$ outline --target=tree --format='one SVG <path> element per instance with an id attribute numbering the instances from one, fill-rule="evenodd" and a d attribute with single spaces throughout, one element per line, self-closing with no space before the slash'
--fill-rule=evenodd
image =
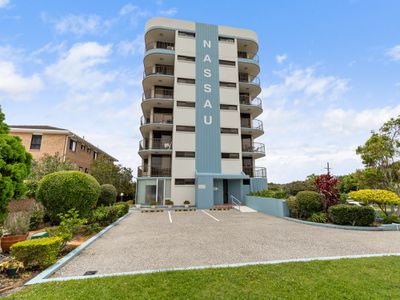
<path id="1" fill-rule="evenodd" d="M 39 160 L 34 160 L 32 164 L 32 172 L 28 179 L 41 180 L 45 175 L 59 171 L 78 170 L 78 166 L 75 164 L 67 160 L 64 160 L 61 155 L 57 152 L 56 154 L 52 155 L 48 154 L 44 154 Z"/>
<path id="2" fill-rule="evenodd" d="M 339 200 L 339 196 L 338 187 L 339 183 L 338 179 L 334 176 L 332 176 L 329 172 L 326 174 L 324 174 L 317 177 L 315 182 L 318 190 L 320 194 L 324 197 L 324 209 L 327 213 L 328 208 L 331 206 L 338 204 Z"/>
<path id="3" fill-rule="evenodd" d="M 23 181 L 31 171 L 31 165 L 32 159 L 31 155 L 27 153 L 19 137 L 9 136 L 9 129 L 7 125 L 4 121 L 5 117 L 0 108 L 0 221 L 3 221 L 7 212 L 7 206 L 11 198 L 16 198 L 23 195 L 24 189 Z"/>

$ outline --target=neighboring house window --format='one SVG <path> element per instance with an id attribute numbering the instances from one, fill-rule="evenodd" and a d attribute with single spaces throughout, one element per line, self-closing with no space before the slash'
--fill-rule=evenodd
<path id="1" fill-rule="evenodd" d="M 81 167 L 79 167 L 79 171 L 82 172 L 83 172 L 83 168 Z"/>
<path id="2" fill-rule="evenodd" d="M 37 135 L 33 134 L 32 137 L 31 142 L 30 149 L 35 149 L 39 150 L 41 147 L 42 135 Z"/>
<path id="3" fill-rule="evenodd" d="M 85 171 L 83 172 L 88 173 L 88 168 L 85 168 Z"/>
<path id="4" fill-rule="evenodd" d="M 195 183 L 195 179 L 193 178 L 176 178 L 175 181 L 175 185 L 194 185 Z"/>
<path id="5" fill-rule="evenodd" d="M 87 153 L 91 153 L 91 149 L 89 148 L 87 148 Z"/>
<path id="6" fill-rule="evenodd" d="M 95 150 L 93 153 L 93 158 L 95 161 L 98 157 L 98 154 Z"/>
<path id="7" fill-rule="evenodd" d="M 69 141 L 69 148 L 72 152 L 76 152 L 77 144 L 77 142 L 75 140 L 71 139 Z"/>
<path id="8" fill-rule="evenodd" d="M 86 146 L 82 144 L 81 145 L 81 150 L 84 151 L 86 150 Z"/>

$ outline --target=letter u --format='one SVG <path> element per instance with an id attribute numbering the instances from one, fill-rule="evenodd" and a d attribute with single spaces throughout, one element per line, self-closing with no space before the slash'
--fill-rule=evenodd
<path id="1" fill-rule="evenodd" d="M 207 116 L 204 116 L 204 123 L 207 125 L 211 125 L 212 123 L 212 116 L 208 116 L 208 120 L 207 121 Z"/>

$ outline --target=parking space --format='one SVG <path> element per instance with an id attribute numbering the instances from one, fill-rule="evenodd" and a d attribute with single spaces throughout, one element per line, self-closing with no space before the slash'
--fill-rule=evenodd
<path id="1" fill-rule="evenodd" d="M 102 274 L 170 268 L 264 261 L 282 259 L 385 253 L 397 253 L 400 248 L 400 232 L 373 232 L 353 231 L 316 227 L 292 222 L 258 213 L 241 213 L 235 210 L 225 211 L 207 211 L 198 210 L 191 212 L 169 212 L 146 213 L 134 212 L 87 248 L 65 266 L 55 273 L 53 277 L 77 276 L 82 275 L 87 271 L 97 271 L 97 274 Z"/>

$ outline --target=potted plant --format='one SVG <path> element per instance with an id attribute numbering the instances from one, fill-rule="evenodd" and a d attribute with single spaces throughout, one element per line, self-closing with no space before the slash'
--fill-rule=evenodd
<path id="1" fill-rule="evenodd" d="M 3 252 L 9 252 L 10 247 L 14 244 L 18 242 L 26 240 L 28 235 L 30 223 L 30 217 L 28 213 L 24 212 L 18 212 L 9 214 L 4 222 L 4 227 L 3 231 L 4 235 L 1 239 L 1 247 Z"/>
<path id="2" fill-rule="evenodd" d="M 4 262 L 0 264 L 0 269 L 2 273 L 5 269 L 5 271 L 8 278 L 14 278 L 18 273 L 20 269 L 23 269 L 23 263 L 19 261 L 14 259 L 10 259 L 10 260 Z"/>
<path id="3" fill-rule="evenodd" d="M 190 204 L 190 201 L 186 200 L 185 199 L 184 204 L 185 208 L 188 208 Z"/>
<path id="4" fill-rule="evenodd" d="M 155 201 L 151 201 L 150 204 L 151 208 L 154 208 L 152 209 L 156 208 L 157 202 Z"/>
<path id="5" fill-rule="evenodd" d="M 165 203 L 168 207 L 169 208 L 173 208 L 171 207 L 175 204 L 174 203 L 172 200 L 168 199 L 165 201 Z"/>

